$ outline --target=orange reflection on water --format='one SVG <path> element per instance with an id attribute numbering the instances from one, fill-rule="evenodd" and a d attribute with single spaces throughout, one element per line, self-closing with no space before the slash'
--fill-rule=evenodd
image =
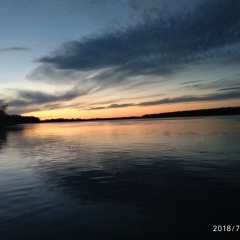
<path id="1" fill-rule="evenodd" d="M 174 149 L 186 149 L 191 142 L 191 147 L 198 149 L 202 139 L 206 142 L 206 135 L 224 143 L 228 141 L 226 138 L 219 137 L 218 134 L 224 128 L 229 135 L 234 133 L 237 126 L 233 122 L 231 125 L 227 125 L 224 121 L 224 117 L 219 119 L 216 117 L 214 121 L 210 118 L 206 117 L 207 118 L 185 118 L 165 119 L 135 120 L 124 120 L 104 121 L 82 122 L 54 123 L 45 123 L 30 125 L 26 125 L 24 133 L 26 137 L 42 139 L 43 141 L 51 139 L 62 144 L 69 144 L 78 142 L 82 144 L 86 144 L 94 149 L 99 148 L 107 148 L 110 144 L 117 148 L 126 149 L 130 150 L 140 145 L 145 146 L 147 150 L 149 146 L 154 146 L 162 148 L 172 145 Z"/>

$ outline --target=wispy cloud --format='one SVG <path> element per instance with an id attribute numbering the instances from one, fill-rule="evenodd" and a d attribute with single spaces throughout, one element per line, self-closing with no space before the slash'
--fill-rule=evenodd
<path id="1" fill-rule="evenodd" d="M 21 90 L 11 90 L 16 93 L 14 94 L 14 98 L 8 101 L 8 104 L 12 107 L 23 107 L 35 106 L 36 110 L 43 109 L 49 109 L 58 108 L 63 106 L 63 103 L 65 103 L 78 97 L 86 95 L 90 90 L 89 89 L 81 90 L 79 88 L 75 87 L 71 89 L 63 92 L 50 94 L 39 91 Z"/>
<path id="2" fill-rule="evenodd" d="M 136 106 L 136 104 L 131 103 L 127 103 L 125 104 L 112 104 L 108 106 L 107 106 L 92 107 L 86 110 L 100 110 L 104 109 L 117 108 L 123 108 L 132 106 Z"/>
<path id="3" fill-rule="evenodd" d="M 240 78 L 236 75 L 231 77 L 208 82 L 203 82 L 199 84 L 192 84 L 190 83 L 195 83 L 195 81 L 191 82 L 188 83 L 190 84 L 183 87 L 185 88 L 192 88 L 196 90 L 213 90 L 217 91 L 228 90 L 237 90 L 240 85 Z"/>
<path id="4" fill-rule="evenodd" d="M 204 81 L 202 80 L 195 80 L 193 81 L 188 81 L 180 83 L 180 84 L 187 85 L 193 83 L 198 83 Z"/>
<path id="5" fill-rule="evenodd" d="M 238 91 L 230 91 L 232 92 L 225 93 L 221 93 L 204 95 L 198 96 L 188 95 L 172 98 L 165 98 L 157 100 L 137 103 L 113 104 L 106 106 L 101 106 L 89 108 L 88 110 L 97 110 L 115 108 L 119 108 L 135 106 L 144 106 L 142 107 L 148 106 L 152 106 L 165 104 L 180 103 L 199 102 L 217 101 L 233 99 L 240 99 L 240 92 Z"/>
<path id="6" fill-rule="evenodd" d="M 224 88 L 217 90 L 220 91 L 229 91 L 236 90 L 240 89 L 240 86 L 238 86 L 234 87 Z"/>
<path id="7" fill-rule="evenodd" d="M 174 103 L 187 103 L 191 102 L 208 101 L 216 101 L 232 99 L 240 99 L 240 92 L 236 91 L 231 91 L 233 92 L 218 94 L 212 94 L 200 96 L 194 96 L 190 95 L 188 96 L 184 96 L 173 98 L 165 98 L 160 100 L 148 102 L 142 102 L 137 105 L 142 106 L 149 106 L 165 104 Z"/>
<path id="8" fill-rule="evenodd" d="M 4 100 L 0 99 L 0 105 L 2 105 L 6 104 L 6 100 Z"/>
<path id="9" fill-rule="evenodd" d="M 27 51 L 31 49 L 30 48 L 22 47 L 9 47 L 7 48 L 2 48 L 1 51 L 6 52 L 23 51 Z"/>

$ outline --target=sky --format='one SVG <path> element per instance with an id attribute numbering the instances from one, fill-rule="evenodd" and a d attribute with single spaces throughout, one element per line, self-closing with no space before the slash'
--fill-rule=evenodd
<path id="1" fill-rule="evenodd" d="M 139 116 L 146 114 L 209 108 L 240 106 L 240 0 L 234 0 L 84 0 L 0 0 L 0 105 L 8 104 L 8 113 L 38 117 L 42 119 L 57 118 L 93 118 Z"/>

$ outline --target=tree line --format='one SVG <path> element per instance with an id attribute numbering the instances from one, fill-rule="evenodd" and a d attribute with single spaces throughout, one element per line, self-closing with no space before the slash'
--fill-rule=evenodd
<path id="1" fill-rule="evenodd" d="M 34 123 L 39 123 L 40 121 L 40 119 L 36 117 L 30 116 L 13 115 L 9 115 L 6 113 L 8 105 L 1 105 L 0 108 L 0 127 L 8 126 L 13 125 L 19 124 Z"/>

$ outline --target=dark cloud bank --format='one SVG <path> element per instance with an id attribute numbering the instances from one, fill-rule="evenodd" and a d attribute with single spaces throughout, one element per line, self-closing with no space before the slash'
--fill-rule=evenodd
<path id="1" fill-rule="evenodd" d="M 169 74 L 186 64 L 214 58 L 231 58 L 235 61 L 239 61 L 239 55 L 235 54 L 235 49 L 230 48 L 223 50 L 227 46 L 233 46 L 240 42 L 240 0 L 214 0 L 210 1 L 201 1 L 191 12 L 182 12 L 169 16 L 161 16 L 157 18 L 124 30 L 105 33 L 76 41 L 71 41 L 63 44 L 62 47 L 50 55 L 37 60 L 41 63 L 46 67 L 50 65 L 57 69 L 87 71 L 114 67 L 112 74 L 120 72 L 125 75 L 160 74 Z M 34 77 L 34 71 L 31 76 Z"/>

